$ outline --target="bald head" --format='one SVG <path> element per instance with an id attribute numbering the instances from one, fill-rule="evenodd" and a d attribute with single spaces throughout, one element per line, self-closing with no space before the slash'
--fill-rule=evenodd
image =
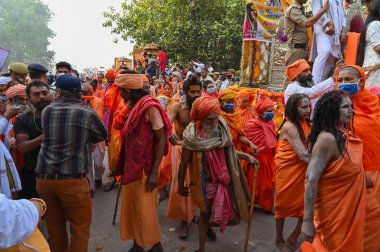
<path id="1" fill-rule="evenodd" d="M 338 84 L 340 85 L 344 83 L 358 83 L 359 89 L 363 89 L 364 87 L 365 81 L 362 77 L 360 73 L 356 68 L 348 66 L 349 67 L 345 67 L 340 71 L 338 76 L 337 79 Z"/>

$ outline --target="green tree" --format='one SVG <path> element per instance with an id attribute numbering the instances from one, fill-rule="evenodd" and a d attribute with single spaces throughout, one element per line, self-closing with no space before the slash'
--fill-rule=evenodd
<path id="1" fill-rule="evenodd" d="M 148 43 L 154 42 L 162 46 L 167 53 L 169 58 L 175 62 L 188 63 L 192 60 L 200 59 L 203 62 L 211 61 L 215 69 L 220 70 L 230 68 L 239 68 L 240 64 L 242 41 L 242 34 L 245 6 L 244 1 L 240 0 L 134 0 L 122 2 L 122 12 L 117 12 L 113 7 L 109 7 L 108 11 L 103 14 L 106 19 L 103 25 L 111 28 L 111 32 L 125 40 L 129 40 L 137 46 L 142 46 Z"/>
<path id="2" fill-rule="evenodd" d="M 48 23 L 53 15 L 49 8 L 39 0 L 0 0 L 0 46 L 5 48 L 11 50 L 8 60 L 8 62 L 20 61 L 26 63 L 40 63 L 46 66 L 50 66 L 54 59 L 55 52 L 47 49 L 47 48 L 50 43 L 48 38 L 53 38 L 55 35 L 52 30 L 48 27 Z"/>

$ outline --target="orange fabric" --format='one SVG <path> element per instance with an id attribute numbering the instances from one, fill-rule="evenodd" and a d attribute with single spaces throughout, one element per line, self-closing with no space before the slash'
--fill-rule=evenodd
<path id="1" fill-rule="evenodd" d="M 249 104 L 251 105 L 253 103 L 254 99 L 253 92 L 248 89 L 241 89 L 237 94 L 237 98 L 249 98 Z"/>
<path id="2" fill-rule="evenodd" d="M 121 102 L 117 108 L 114 115 L 113 126 L 114 129 L 118 130 L 122 130 L 123 127 L 126 121 L 127 116 L 129 112 L 129 109 L 127 105 L 123 102 Z"/>
<path id="3" fill-rule="evenodd" d="M 363 252 L 364 227 L 366 198 L 366 194 L 364 172 L 362 165 L 362 141 L 347 131 L 344 135 L 346 142 L 346 150 L 348 155 L 341 155 L 339 159 L 328 164 L 318 182 L 318 187 L 314 211 L 314 220 L 316 231 L 316 235 L 313 244 L 317 251 L 348 251 Z"/>
<path id="4" fill-rule="evenodd" d="M 240 114 L 235 108 L 234 111 L 231 113 L 227 113 L 223 111 L 221 111 L 221 114 L 222 116 L 226 121 L 227 122 L 231 132 L 231 136 L 233 133 L 233 131 L 235 131 L 237 135 L 241 135 L 245 136 L 246 134 L 242 125 L 242 122 Z"/>
<path id="5" fill-rule="evenodd" d="M 301 74 L 304 70 L 309 69 L 310 69 L 310 66 L 305 59 L 300 59 L 295 62 L 287 67 L 286 70 L 286 76 L 292 81 Z"/>
<path id="6" fill-rule="evenodd" d="M 220 107 L 216 99 L 206 96 L 201 96 L 194 101 L 190 114 L 190 118 L 197 123 L 198 126 L 201 126 L 202 122 L 203 119 L 209 114 L 213 112 L 218 113 L 220 113 Z"/>
<path id="7" fill-rule="evenodd" d="M 219 94 L 219 101 L 222 102 L 223 100 L 232 99 L 236 99 L 237 95 L 236 91 L 230 88 L 225 88 L 227 89 L 223 89 Z M 236 106 L 236 102 L 235 100 L 235 104 Z"/>
<path id="8" fill-rule="evenodd" d="M 302 243 L 300 247 L 301 252 L 317 252 L 317 251 L 311 243 L 305 241 L 305 242 Z"/>
<path id="9" fill-rule="evenodd" d="M 160 164 L 158 172 L 159 172 L 158 177 L 158 181 L 157 186 L 158 188 L 162 188 L 168 185 L 172 179 L 172 146 L 170 143 L 168 146 L 168 154 L 164 156 L 163 157 Z"/>
<path id="10" fill-rule="evenodd" d="M 104 105 L 108 108 L 109 108 L 111 112 L 115 112 L 117 108 L 122 101 L 122 97 L 120 96 L 120 92 L 118 87 L 117 87 L 115 83 L 113 83 L 106 91 L 104 95 Z"/>
<path id="11" fill-rule="evenodd" d="M 366 207 L 365 216 L 364 237 L 364 250 L 362 251 L 369 252 L 378 252 L 380 249 L 380 215 L 380 171 L 379 170 L 375 171 L 366 171 L 366 175 L 372 180 L 374 187 L 366 190 Z"/>
<path id="12" fill-rule="evenodd" d="M 251 119 L 254 118 L 255 114 L 254 109 L 250 106 L 249 106 L 245 109 L 238 109 L 241 116 L 241 123 L 244 129 L 246 127 Z"/>
<path id="13" fill-rule="evenodd" d="M 169 84 L 170 83 L 165 83 L 165 84 L 161 86 L 160 91 L 160 95 L 165 95 L 164 88 L 165 86 L 169 85 L 170 87 L 170 93 L 168 97 L 171 98 L 171 97 L 173 93 L 173 89 L 174 89 L 173 85 Z"/>
<path id="14" fill-rule="evenodd" d="M 105 75 L 105 77 L 108 79 L 112 79 L 113 81 L 116 77 L 116 71 L 113 69 L 111 69 L 107 71 Z"/>
<path id="15" fill-rule="evenodd" d="M 182 82 L 178 85 L 176 93 L 172 98 L 173 102 L 179 102 L 181 98 L 180 93 L 180 89 L 181 85 L 183 88 L 183 82 Z"/>
<path id="16" fill-rule="evenodd" d="M 7 249 L 0 249 L 0 252 L 32 252 L 36 251 L 43 252 L 49 252 L 51 251 L 47 242 L 37 227 L 32 234 L 32 235 L 26 239 L 23 243 L 12 247 Z M 25 244 L 34 248 L 38 250 L 35 250 L 25 246 L 24 244 Z"/>
<path id="17" fill-rule="evenodd" d="M 128 89 L 142 89 L 144 76 L 143 74 L 120 74 L 116 77 L 115 82 L 116 86 L 121 88 Z"/>
<path id="18" fill-rule="evenodd" d="M 255 111 L 258 116 L 261 114 L 270 107 L 274 107 L 274 105 L 273 101 L 269 98 L 265 96 L 265 97 L 257 102 L 255 107 Z"/>
<path id="19" fill-rule="evenodd" d="M 82 97 L 85 101 L 90 102 L 91 109 L 92 108 L 93 108 L 101 119 L 103 119 L 105 110 L 105 108 L 104 104 L 102 100 L 95 96 L 82 96 Z"/>
<path id="20" fill-rule="evenodd" d="M 348 65 L 352 65 L 356 64 L 357 51 L 360 39 L 360 33 L 353 32 L 349 32 L 348 34 L 347 43 L 345 51 L 345 64 Z"/>
<path id="21" fill-rule="evenodd" d="M 171 219 L 185 221 L 190 224 L 195 214 L 196 205 L 192 199 L 191 194 L 186 197 L 180 196 L 178 192 L 178 175 L 179 165 L 181 160 L 182 150 L 182 145 L 174 145 L 172 148 L 172 180 L 170 194 L 168 204 L 168 217 Z M 187 173 L 185 179 L 185 185 L 188 186 L 190 185 L 190 180 L 189 169 L 187 169 Z"/>
<path id="22" fill-rule="evenodd" d="M 274 183 L 273 181 L 275 164 L 274 159 L 274 149 L 267 149 L 262 151 L 254 157 L 259 161 L 260 167 L 257 177 L 257 181 L 255 193 L 255 203 L 259 205 L 266 211 L 272 211 L 274 202 Z M 248 168 L 246 174 L 248 184 L 251 194 L 252 192 L 253 185 L 254 179 L 254 169 Z"/>
<path id="23" fill-rule="evenodd" d="M 275 159 L 275 182 L 277 194 L 275 200 L 275 218 L 296 217 L 303 217 L 304 211 L 304 200 L 305 180 L 305 176 L 308 164 L 300 160 L 294 149 L 291 146 L 288 141 L 279 140 L 278 143 Z M 305 121 L 301 121 L 301 125 L 305 136 L 307 138 L 311 131 L 311 125 Z"/>
<path id="24" fill-rule="evenodd" d="M 17 96 L 27 96 L 26 92 L 25 90 L 26 86 L 21 84 L 17 84 L 7 89 L 7 92 L 6 90 L 5 94 L 8 99 L 11 99 Z"/>
<path id="25" fill-rule="evenodd" d="M 267 122 L 262 119 L 258 117 L 251 120 L 246 127 L 246 131 L 248 139 L 256 145 L 260 151 L 263 150 L 276 148 L 277 140 L 277 135 L 274 121 L 272 120 Z"/>
<path id="26" fill-rule="evenodd" d="M 150 192 L 146 191 L 147 176 L 143 176 L 142 178 L 134 182 L 122 186 L 121 206 L 120 223 L 120 236 L 121 240 L 134 240 L 139 247 L 148 248 L 161 241 L 161 234 L 157 211 L 157 188 Z"/>

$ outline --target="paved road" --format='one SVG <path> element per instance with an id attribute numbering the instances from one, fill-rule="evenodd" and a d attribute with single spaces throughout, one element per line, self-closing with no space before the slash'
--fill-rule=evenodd
<path id="1" fill-rule="evenodd" d="M 119 238 L 119 224 L 120 216 L 117 216 L 116 225 L 111 225 L 116 198 L 117 188 L 116 186 L 113 191 L 106 193 L 101 190 L 96 190 L 93 200 L 93 217 L 89 249 L 90 252 L 98 251 L 105 252 L 126 252 L 132 245 L 132 241 L 121 241 Z M 159 204 L 159 215 L 161 230 L 163 237 L 162 243 L 165 251 L 170 252 L 179 251 L 192 252 L 198 248 L 198 228 L 196 224 L 191 224 L 189 236 L 187 241 L 183 241 L 178 238 L 176 231 L 168 231 L 173 228 L 178 229 L 180 225 L 178 221 L 169 220 L 166 216 L 167 208 L 167 199 Z M 275 233 L 275 225 L 274 216 L 266 214 L 256 208 L 255 211 L 249 245 L 249 251 L 261 252 L 278 251 L 274 245 Z M 238 252 L 243 251 L 246 227 L 246 223 L 242 221 L 239 226 L 228 227 L 224 234 L 220 234 L 219 229 L 214 229 L 217 234 L 217 239 L 215 242 L 207 241 L 206 246 L 208 252 Z M 286 223 L 285 235 L 289 235 L 296 222 L 292 219 Z"/>

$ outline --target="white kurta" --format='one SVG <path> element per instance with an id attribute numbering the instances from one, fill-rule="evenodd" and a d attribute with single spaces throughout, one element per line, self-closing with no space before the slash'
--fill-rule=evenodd
<path id="1" fill-rule="evenodd" d="M 320 97 L 326 92 L 330 91 L 335 90 L 335 84 L 333 79 L 332 78 L 328 78 L 328 79 L 309 88 L 305 87 L 303 87 L 296 81 L 293 82 L 288 85 L 284 93 L 285 103 L 287 102 L 290 96 L 297 93 L 300 94 L 304 94 L 306 95 L 310 98 L 312 106 L 313 110 L 315 108 L 314 107 L 319 98 Z"/>
<path id="2" fill-rule="evenodd" d="M 372 21 L 367 28 L 365 42 L 365 51 L 363 64 L 363 68 L 369 67 L 380 66 L 380 54 L 375 51 L 373 47 L 380 45 L 380 21 Z M 380 69 L 372 70 L 366 81 L 366 87 L 375 86 L 380 86 Z M 368 74 L 368 71 L 365 73 Z"/>
<path id="3" fill-rule="evenodd" d="M 37 226 L 39 219 L 39 214 L 36 208 L 33 203 L 28 200 L 13 200 L 7 199 L 4 194 L 0 194 L 0 249 L 3 249 L 11 247 L 21 243 L 31 236 Z"/>
<path id="4" fill-rule="evenodd" d="M 335 58 L 339 58 L 341 53 L 340 36 L 342 30 L 346 25 L 346 21 L 345 14 L 341 0 L 328 0 L 330 3 L 329 9 L 314 25 L 314 31 L 313 42 L 310 57 L 310 61 L 314 61 L 313 72 L 314 79 L 318 84 L 327 78 L 333 67 Z M 312 9 L 313 15 L 316 15 L 321 9 L 326 0 L 313 0 L 312 3 Z M 335 30 L 335 34 L 331 36 L 327 35 L 324 30 L 328 22 L 333 22 Z"/>
<path id="5" fill-rule="evenodd" d="M 12 198 L 12 192 L 21 190 L 21 183 L 17 169 L 10 153 L 8 149 L 10 145 L 8 133 L 12 129 L 13 125 L 9 123 L 9 121 L 4 118 L 0 118 L 0 135 L 5 135 L 5 144 L 0 140 L 0 193 L 5 194 L 8 198 Z M 15 188 L 10 189 L 10 186 L 6 170 L 6 160 L 8 164 L 15 184 Z"/>

